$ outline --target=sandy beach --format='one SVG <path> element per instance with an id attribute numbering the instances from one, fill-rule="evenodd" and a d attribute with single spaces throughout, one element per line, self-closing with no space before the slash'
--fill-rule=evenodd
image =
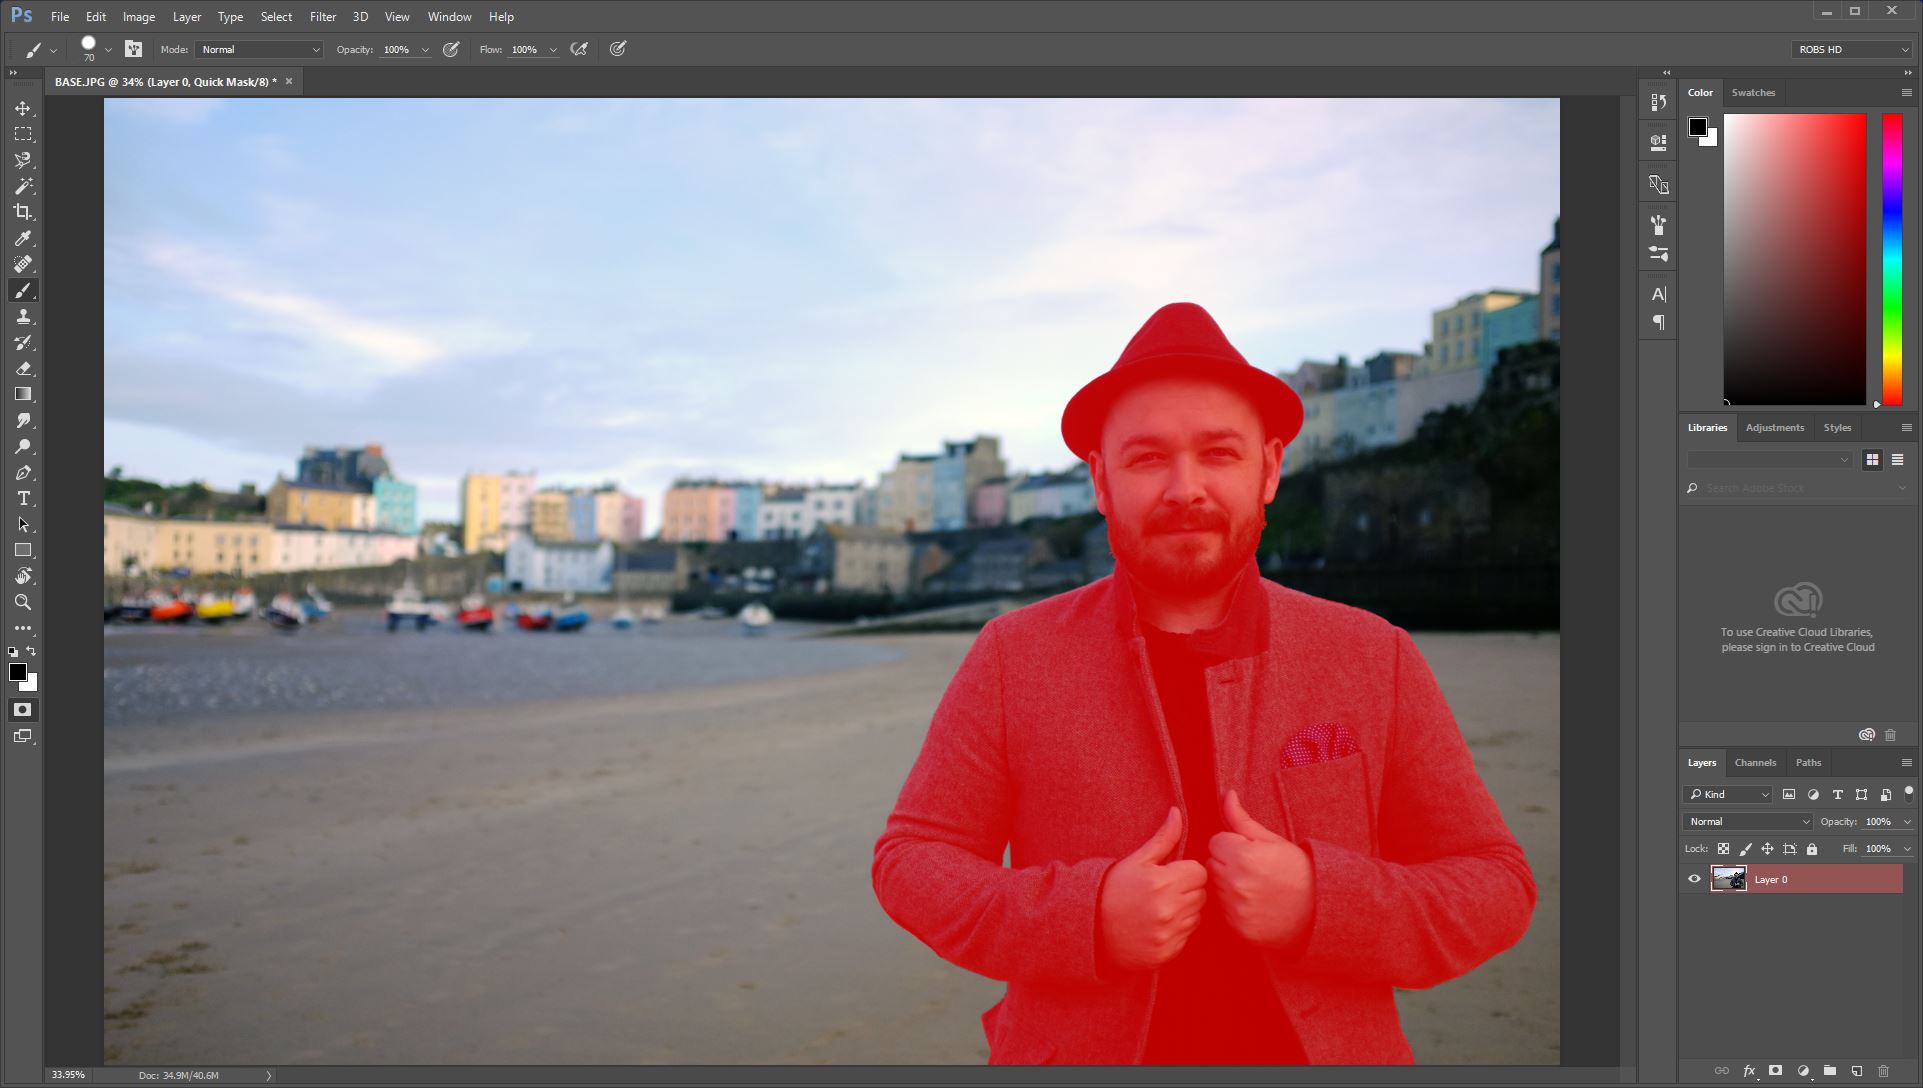
<path id="1" fill-rule="evenodd" d="M 880 912 L 867 878 L 872 846 L 918 747 L 935 703 L 974 636 L 927 634 L 806 641 L 857 645 L 863 660 L 777 676 L 582 698 L 338 710 L 319 718 L 248 706 L 203 723 L 190 718 L 108 730 L 105 781 L 106 1044 L 110 1063 L 322 1064 L 661 1063 L 982 1063 L 987 1056 L 978 1018 L 1002 987 L 944 963 Z M 1418 634 L 1483 772 L 1536 871 L 1542 898 L 1525 941 L 1462 980 L 1401 996 L 1405 1026 L 1419 1061 L 1554 1064 L 1559 1060 L 1558 637 L 1552 634 Z"/>

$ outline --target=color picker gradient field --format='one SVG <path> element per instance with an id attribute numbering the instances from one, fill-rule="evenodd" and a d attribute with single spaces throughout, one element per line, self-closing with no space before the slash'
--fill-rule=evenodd
<path id="1" fill-rule="evenodd" d="M 1838 405 L 1866 403 L 1868 316 L 1868 118 L 1862 114 L 1733 114 L 1727 114 L 1724 186 L 1724 396 L 1732 405 Z"/>

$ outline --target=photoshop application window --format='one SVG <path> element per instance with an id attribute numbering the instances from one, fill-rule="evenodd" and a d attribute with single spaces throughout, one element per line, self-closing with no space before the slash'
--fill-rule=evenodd
<path id="1" fill-rule="evenodd" d="M 1919 0 L 786 0 L 148 2 L 13 0 L 4 4 L 4 342 L 6 743 L 0 743 L 0 1083 L 387 1085 L 1244 1085 L 1919 1084 L 1918 756 L 1923 667 L 1919 483 Z"/>

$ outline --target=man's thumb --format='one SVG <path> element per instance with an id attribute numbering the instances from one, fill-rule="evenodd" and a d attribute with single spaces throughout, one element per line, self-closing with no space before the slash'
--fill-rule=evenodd
<path id="1" fill-rule="evenodd" d="M 1231 790 L 1225 795 L 1223 808 L 1224 820 L 1230 830 L 1254 841 L 1279 841 L 1282 837 L 1265 827 L 1248 814 L 1241 804 L 1237 791 Z"/>
<path id="2" fill-rule="evenodd" d="M 1130 860 L 1151 864 L 1160 864 L 1172 852 L 1179 841 L 1182 825 L 1179 809 L 1172 805 L 1164 822 L 1150 838 L 1130 856 Z"/>

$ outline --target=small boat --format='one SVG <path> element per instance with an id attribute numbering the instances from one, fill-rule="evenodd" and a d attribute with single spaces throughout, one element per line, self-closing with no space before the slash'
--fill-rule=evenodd
<path id="1" fill-rule="evenodd" d="M 464 630 L 479 631 L 487 631 L 491 629 L 495 618 L 493 610 L 487 605 L 485 597 L 479 594 L 473 594 L 463 599 L 461 609 L 456 615 L 455 620 Z"/>
<path id="2" fill-rule="evenodd" d="M 635 614 L 625 607 L 621 607 L 611 614 L 609 621 L 611 627 L 618 630 L 626 630 L 634 627 L 636 620 Z"/>
<path id="3" fill-rule="evenodd" d="M 523 630 L 534 631 L 541 631 L 548 630 L 552 624 L 554 619 L 552 612 L 545 608 L 518 611 L 515 617 L 516 626 Z"/>
<path id="4" fill-rule="evenodd" d="M 149 621 L 153 603 L 152 599 L 130 596 L 122 599 L 112 618 L 120 622 L 138 623 Z"/>
<path id="5" fill-rule="evenodd" d="M 410 581 L 394 592 L 385 609 L 386 629 L 391 632 L 409 623 L 417 630 L 424 630 L 432 620 L 427 601 L 423 599 L 417 587 Z"/>
<path id="6" fill-rule="evenodd" d="M 652 625 L 664 622 L 667 612 L 664 606 L 657 604 L 644 605 L 641 610 L 640 619 L 642 623 Z"/>
<path id="7" fill-rule="evenodd" d="M 276 628 L 283 629 L 296 629 L 305 622 L 305 616 L 300 606 L 291 593 L 283 592 L 273 596 L 266 608 L 261 611 L 261 616 Z"/>
<path id="8" fill-rule="evenodd" d="M 726 612 L 717 605 L 705 605 L 696 612 L 697 617 L 703 619 L 721 619 L 726 617 Z"/>
<path id="9" fill-rule="evenodd" d="M 745 606 L 737 616 L 746 634 L 758 634 L 764 632 L 773 622 L 774 616 L 771 610 L 763 603 L 756 601 Z"/>
<path id="10" fill-rule="evenodd" d="M 307 621 L 313 621 L 325 618 L 331 614 L 332 606 L 325 598 L 317 599 L 308 595 L 304 595 L 299 599 L 297 606 Z"/>
<path id="11" fill-rule="evenodd" d="M 169 599 L 154 604 L 149 610 L 148 618 L 154 622 L 186 623 L 194 615 L 194 606 L 183 600 L 177 599 Z"/>
<path id="12" fill-rule="evenodd" d="M 233 618 L 242 619 L 249 617 L 258 606 L 257 599 L 250 587 L 243 586 L 232 596 Z"/>
<path id="13" fill-rule="evenodd" d="M 589 624 L 590 614 L 585 609 L 574 609 L 555 616 L 553 620 L 553 629 L 557 631 L 573 632 L 579 631 Z"/>
<path id="14" fill-rule="evenodd" d="M 309 621 L 324 618 L 332 613 L 333 605 L 311 581 L 306 587 L 305 595 L 301 598 L 300 605 L 303 613 Z"/>
<path id="15" fill-rule="evenodd" d="M 217 625 L 235 616 L 235 609 L 231 599 L 220 598 L 210 593 L 203 597 L 194 609 L 195 617 L 206 624 Z"/>

